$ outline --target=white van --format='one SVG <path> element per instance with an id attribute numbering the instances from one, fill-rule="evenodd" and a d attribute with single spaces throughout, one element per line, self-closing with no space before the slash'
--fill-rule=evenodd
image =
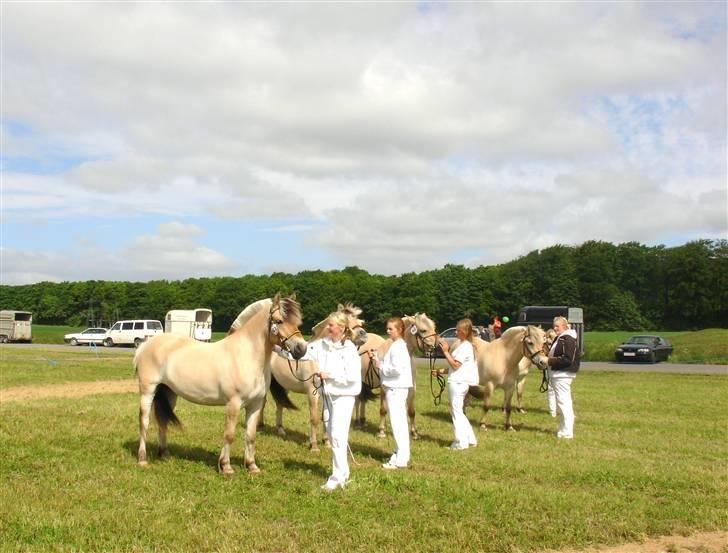
<path id="1" fill-rule="evenodd" d="M 111 347 L 117 345 L 128 345 L 132 344 L 138 348 L 147 338 L 163 333 L 163 328 L 161 322 L 157 320 L 129 320 L 116 322 L 107 332 L 103 342 L 104 346 Z"/>

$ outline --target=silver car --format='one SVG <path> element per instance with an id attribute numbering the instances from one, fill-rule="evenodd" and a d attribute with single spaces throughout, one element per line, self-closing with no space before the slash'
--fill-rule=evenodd
<path id="1" fill-rule="evenodd" d="M 79 333 L 72 333 L 64 335 L 64 341 L 74 346 L 82 344 L 88 344 L 92 343 L 97 344 L 102 344 L 108 329 L 104 328 L 89 328 Z"/>

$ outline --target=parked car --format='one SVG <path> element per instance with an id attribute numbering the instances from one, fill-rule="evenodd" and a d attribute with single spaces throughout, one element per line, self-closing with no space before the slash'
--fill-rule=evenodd
<path id="1" fill-rule="evenodd" d="M 646 361 L 652 363 L 667 360 L 673 349 L 670 343 L 660 336 L 644 335 L 638 335 L 631 337 L 618 347 L 615 352 L 615 358 L 617 362 L 632 361 Z"/>
<path id="2" fill-rule="evenodd" d="M 97 344 L 102 344 L 108 331 L 106 328 L 89 328 L 78 333 L 71 333 L 64 335 L 64 341 L 73 346 L 92 343 Z"/>
<path id="3" fill-rule="evenodd" d="M 457 340 L 456 331 L 456 327 L 451 327 L 439 333 L 439 337 L 445 340 L 451 350 L 453 345 Z M 473 333 L 475 338 L 480 337 L 485 340 L 487 335 L 483 326 L 473 326 Z M 439 347 L 436 351 L 436 355 L 439 357 L 443 357 L 442 351 Z"/>
<path id="4" fill-rule="evenodd" d="M 147 338 L 163 333 L 163 328 L 161 322 L 156 320 L 130 320 L 128 321 L 117 321 L 107 332 L 103 342 L 106 347 L 112 347 L 116 345 L 128 345 L 132 344 L 138 348 Z"/>

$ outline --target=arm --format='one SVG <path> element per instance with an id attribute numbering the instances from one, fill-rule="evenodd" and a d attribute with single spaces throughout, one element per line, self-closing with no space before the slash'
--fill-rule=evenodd
<path id="1" fill-rule="evenodd" d="M 318 361 L 318 358 L 316 354 L 318 348 L 310 348 L 311 342 L 309 342 L 309 346 L 304 356 L 298 359 L 301 361 Z M 283 349 L 278 345 L 273 345 L 273 351 L 283 359 L 294 361 L 295 359 L 290 352 Z"/>
<path id="2" fill-rule="evenodd" d="M 449 350 L 449 346 L 444 340 L 440 339 L 440 346 L 443 352 L 445 358 L 448 363 L 454 372 L 459 369 L 463 362 L 453 357 Z M 432 374 L 438 374 L 443 375 L 447 373 L 447 369 L 435 369 Z"/>
<path id="3" fill-rule="evenodd" d="M 343 363 L 339 366 L 331 366 L 331 364 L 327 364 L 327 371 L 318 373 L 321 378 L 334 380 L 338 384 L 343 386 L 361 380 L 361 367 L 358 353 L 355 347 L 349 342 L 351 346 L 346 348 L 343 354 L 342 359 Z"/>
<path id="4" fill-rule="evenodd" d="M 405 342 L 401 342 L 391 348 L 390 349 L 384 359 L 379 365 L 384 376 L 393 377 L 399 376 L 399 375 L 411 370 L 411 360 Z"/>

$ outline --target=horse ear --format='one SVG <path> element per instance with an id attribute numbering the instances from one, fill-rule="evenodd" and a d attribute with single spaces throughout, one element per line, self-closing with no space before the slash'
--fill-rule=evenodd
<path id="1" fill-rule="evenodd" d="M 345 310 L 345 306 L 341 303 L 340 302 L 337 306 L 337 311 L 343 311 Z"/>
<path id="2" fill-rule="evenodd" d="M 296 301 L 296 292 L 295 291 L 289 296 L 289 300 L 290 299 L 294 301 Z"/>
<path id="3" fill-rule="evenodd" d="M 281 295 L 280 296 L 280 292 L 277 292 L 273 298 L 272 300 L 274 305 L 275 305 L 279 304 Z"/>

